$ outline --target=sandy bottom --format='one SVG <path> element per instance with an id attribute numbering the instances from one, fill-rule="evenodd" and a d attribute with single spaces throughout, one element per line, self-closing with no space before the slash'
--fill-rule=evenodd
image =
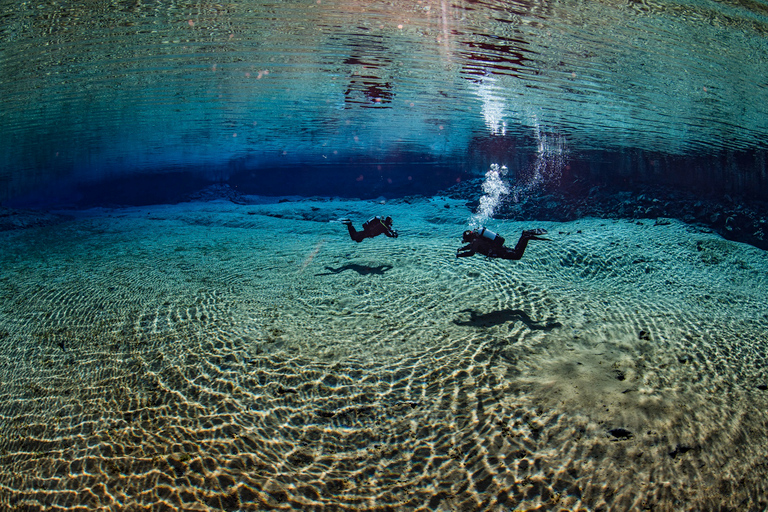
<path id="1" fill-rule="evenodd" d="M 433 511 L 594 510 L 762 510 L 768 507 L 768 303 L 768 255 L 676 221 L 658 223 L 587 219 L 567 224 L 499 222 L 489 224 L 513 246 L 522 228 L 545 227 L 554 241 L 531 243 L 522 261 L 453 257 L 470 212 L 457 201 L 431 198 L 394 203 L 325 200 L 243 205 L 220 202 L 80 212 L 63 224 L 0 233 L 0 508 L 7 510 L 426 510 Z M 337 217 L 351 217 L 358 227 L 373 214 L 392 214 L 401 237 L 352 242 Z"/>

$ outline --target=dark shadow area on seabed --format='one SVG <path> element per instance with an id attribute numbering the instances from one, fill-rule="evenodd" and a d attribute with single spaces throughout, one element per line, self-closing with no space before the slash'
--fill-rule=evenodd
<path id="1" fill-rule="evenodd" d="M 479 313 L 470 309 L 465 309 L 459 312 L 464 313 L 468 312 L 470 316 L 469 320 L 462 321 L 458 320 L 452 320 L 456 325 L 478 327 L 487 327 L 504 324 L 504 323 L 522 321 L 530 330 L 541 330 L 548 331 L 563 326 L 558 322 L 547 321 L 545 322 L 536 322 L 526 313 L 523 310 L 506 308 L 501 310 L 493 311 L 486 313 Z"/>
<path id="2" fill-rule="evenodd" d="M 338 274 L 347 270 L 352 270 L 361 275 L 369 275 L 371 274 L 382 275 L 394 267 L 391 265 L 370 266 L 358 264 L 348 264 L 334 269 L 328 265 L 324 268 L 330 272 L 315 274 L 317 276 L 321 276 Z"/>

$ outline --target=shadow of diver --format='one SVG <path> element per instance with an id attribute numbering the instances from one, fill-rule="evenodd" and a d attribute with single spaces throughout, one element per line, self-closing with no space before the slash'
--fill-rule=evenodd
<path id="1" fill-rule="evenodd" d="M 547 321 L 543 323 L 534 321 L 528 314 L 521 310 L 508 308 L 500 310 L 482 314 L 469 309 L 462 310 L 461 313 L 469 312 L 470 316 L 469 320 L 462 321 L 458 320 L 452 320 L 457 325 L 463 326 L 484 327 L 488 327 L 503 324 L 507 322 L 511 322 L 522 321 L 530 330 L 540 330 L 547 331 L 563 326 L 558 322 Z"/>
<path id="2" fill-rule="evenodd" d="M 338 274 L 346 270 L 352 270 L 361 275 L 368 275 L 373 274 L 382 275 L 394 267 L 391 265 L 370 266 L 357 264 L 348 264 L 343 266 L 342 266 L 335 269 L 329 266 L 324 267 L 330 272 L 314 274 L 320 276 Z"/>

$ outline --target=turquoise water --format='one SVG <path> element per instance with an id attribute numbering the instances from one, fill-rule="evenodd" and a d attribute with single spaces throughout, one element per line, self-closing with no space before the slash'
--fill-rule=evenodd
<path id="1" fill-rule="evenodd" d="M 768 5 L 761 1 L 551 2 L 489 0 L 203 2 L 0 2 L 0 508 L 14 511 L 253 510 L 477 511 L 550 510 L 765 510 L 768 506 L 765 455 L 768 451 L 767 294 Z M 521 260 L 456 257 L 464 230 L 483 226 L 503 237 L 511 248 L 525 229 L 546 229 L 549 240 L 531 240 Z M 352 241 L 341 218 L 358 228 L 374 215 L 391 216 L 399 236 Z"/>

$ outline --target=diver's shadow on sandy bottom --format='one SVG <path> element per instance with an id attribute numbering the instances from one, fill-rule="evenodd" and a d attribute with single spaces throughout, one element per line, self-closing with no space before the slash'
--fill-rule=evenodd
<path id="1" fill-rule="evenodd" d="M 325 268 L 329 272 L 314 274 L 317 276 L 321 276 L 338 274 L 347 270 L 352 270 L 356 272 L 360 275 L 382 275 L 394 267 L 391 265 L 370 266 L 358 264 L 347 264 L 337 268 L 326 266 Z"/>
<path id="2" fill-rule="evenodd" d="M 486 313 L 480 313 L 470 309 L 464 309 L 459 313 L 469 313 L 469 320 L 464 320 L 454 319 L 453 322 L 457 325 L 461 326 L 482 327 L 487 327 L 504 324 L 504 323 L 522 321 L 530 330 L 536 330 L 549 331 L 556 328 L 562 327 L 561 323 L 551 320 L 540 322 L 534 321 L 525 311 L 518 309 L 514 309 L 506 308 L 501 310 L 493 311 Z"/>

